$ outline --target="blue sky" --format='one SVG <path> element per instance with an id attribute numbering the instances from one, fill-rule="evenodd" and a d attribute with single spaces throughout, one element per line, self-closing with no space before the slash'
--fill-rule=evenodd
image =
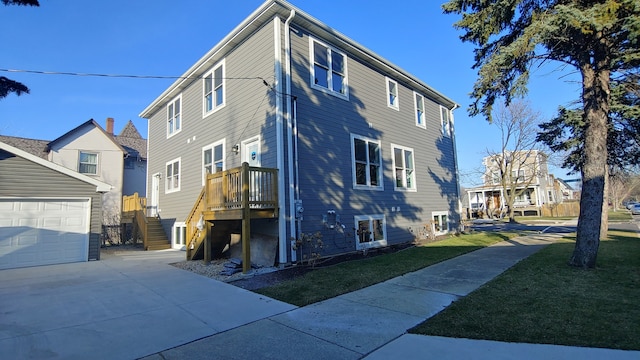
<path id="1" fill-rule="evenodd" d="M 164 76 L 180 76 L 194 63 L 244 19 L 262 4 L 262 0 L 221 1 L 217 0 L 112 0 L 108 1 L 42 0 L 39 8 L 0 5 L 0 68 L 60 72 Z M 463 186 L 472 185 L 480 179 L 473 171 L 479 168 L 487 149 L 496 149 L 500 131 L 481 117 L 469 117 L 466 110 L 471 101 L 469 96 L 476 78 L 476 72 L 471 67 L 473 63 L 473 46 L 459 40 L 460 32 L 452 28 L 457 16 L 442 14 L 441 1 L 399 0 L 393 2 L 376 0 L 290 0 L 292 4 L 394 63 L 461 105 L 454 113 L 459 167 Z M 119 132 L 128 120 L 132 120 L 143 136 L 147 134 L 147 121 L 138 117 L 139 113 L 171 84 L 174 80 L 29 74 L 0 71 L 0 75 L 27 84 L 32 94 L 20 96 L 10 95 L 0 101 L 0 134 L 4 135 L 51 140 L 91 118 L 104 126 L 106 117 L 115 117 L 115 133 Z M 563 71 L 558 65 L 550 64 L 533 72 L 527 99 L 545 121 L 554 115 L 559 105 L 566 105 L 580 96 L 579 74 Z M 551 169 L 557 176 L 567 178 L 563 169 Z"/>

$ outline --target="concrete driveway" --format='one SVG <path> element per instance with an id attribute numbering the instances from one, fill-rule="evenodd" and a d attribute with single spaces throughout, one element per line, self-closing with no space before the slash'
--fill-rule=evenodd
<path id="1" fill-rule="evenodd" d="M 291 310 L 296 307 L 168 265 L 184 259 L 184 252 L 167 250 L 154 252 L 135 252 L 125 255 L 111 256 L 99 261 L 5 270 L 0 270 L 0 353 L 3 359 L 41 359 L 45 358 L 84 359 L 131 359 L 145 356 Z"/>

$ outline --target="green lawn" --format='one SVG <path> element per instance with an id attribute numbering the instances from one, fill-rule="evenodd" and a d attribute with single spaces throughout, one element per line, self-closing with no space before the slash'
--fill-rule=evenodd
<path id="1" fill-rule="evenodd" d="M 476 233 L 450 237 L 446 239 L 421 246 L 417 246 L 393 253 L 375 256 L 361 260 L 345 262 L 329 267 L 316 269 L 301 277 L 283 282 L 276 285 L 258 290 L 255 292 L 298 306 L 303 306 L 363 288 L 428 266 L 507 239 L 516 236 L 516 233 Z"/>
<path id="2" fill-rule="evenodd" d="M 491 282 L 453 304 L 442 312 L 410 331 L 419 334 L 516 342 L 562 344 L 566 345 L 640 350 L 640 240 L 635 232 L 610 231 L 608 240 L 601 241 L 596 270 L 584 270 L 568 267 L 567 262 L 574 247 L 574 239 L 566 239 L 550 245 L 534 255 L 524 260 Z"/>

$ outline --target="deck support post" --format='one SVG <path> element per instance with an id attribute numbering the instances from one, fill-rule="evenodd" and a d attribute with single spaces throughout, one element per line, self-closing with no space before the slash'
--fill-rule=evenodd
<path id="1" fill-rule="evenodd" d="M 247 162 L 243 162 L 242 167 L 241 180 L 242 178 L 242 250 L 242 257 L 243 273 L 248 273 L 251 269 L 250 243 L 251 219 L 251 211 L 249 203 L 249 182 L 250 184 L 249 175 L 249 165 Z"/>

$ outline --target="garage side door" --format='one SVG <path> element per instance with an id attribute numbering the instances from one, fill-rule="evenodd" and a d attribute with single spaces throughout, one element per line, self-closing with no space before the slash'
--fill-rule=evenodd
<path id="1" fill-rule="evenodd" d="M 84 261 L 88 260 L 88 252 L 90 213 L 90 199 L 8 199 L 0 199 L 0 269 L 45 265 Z"/>

